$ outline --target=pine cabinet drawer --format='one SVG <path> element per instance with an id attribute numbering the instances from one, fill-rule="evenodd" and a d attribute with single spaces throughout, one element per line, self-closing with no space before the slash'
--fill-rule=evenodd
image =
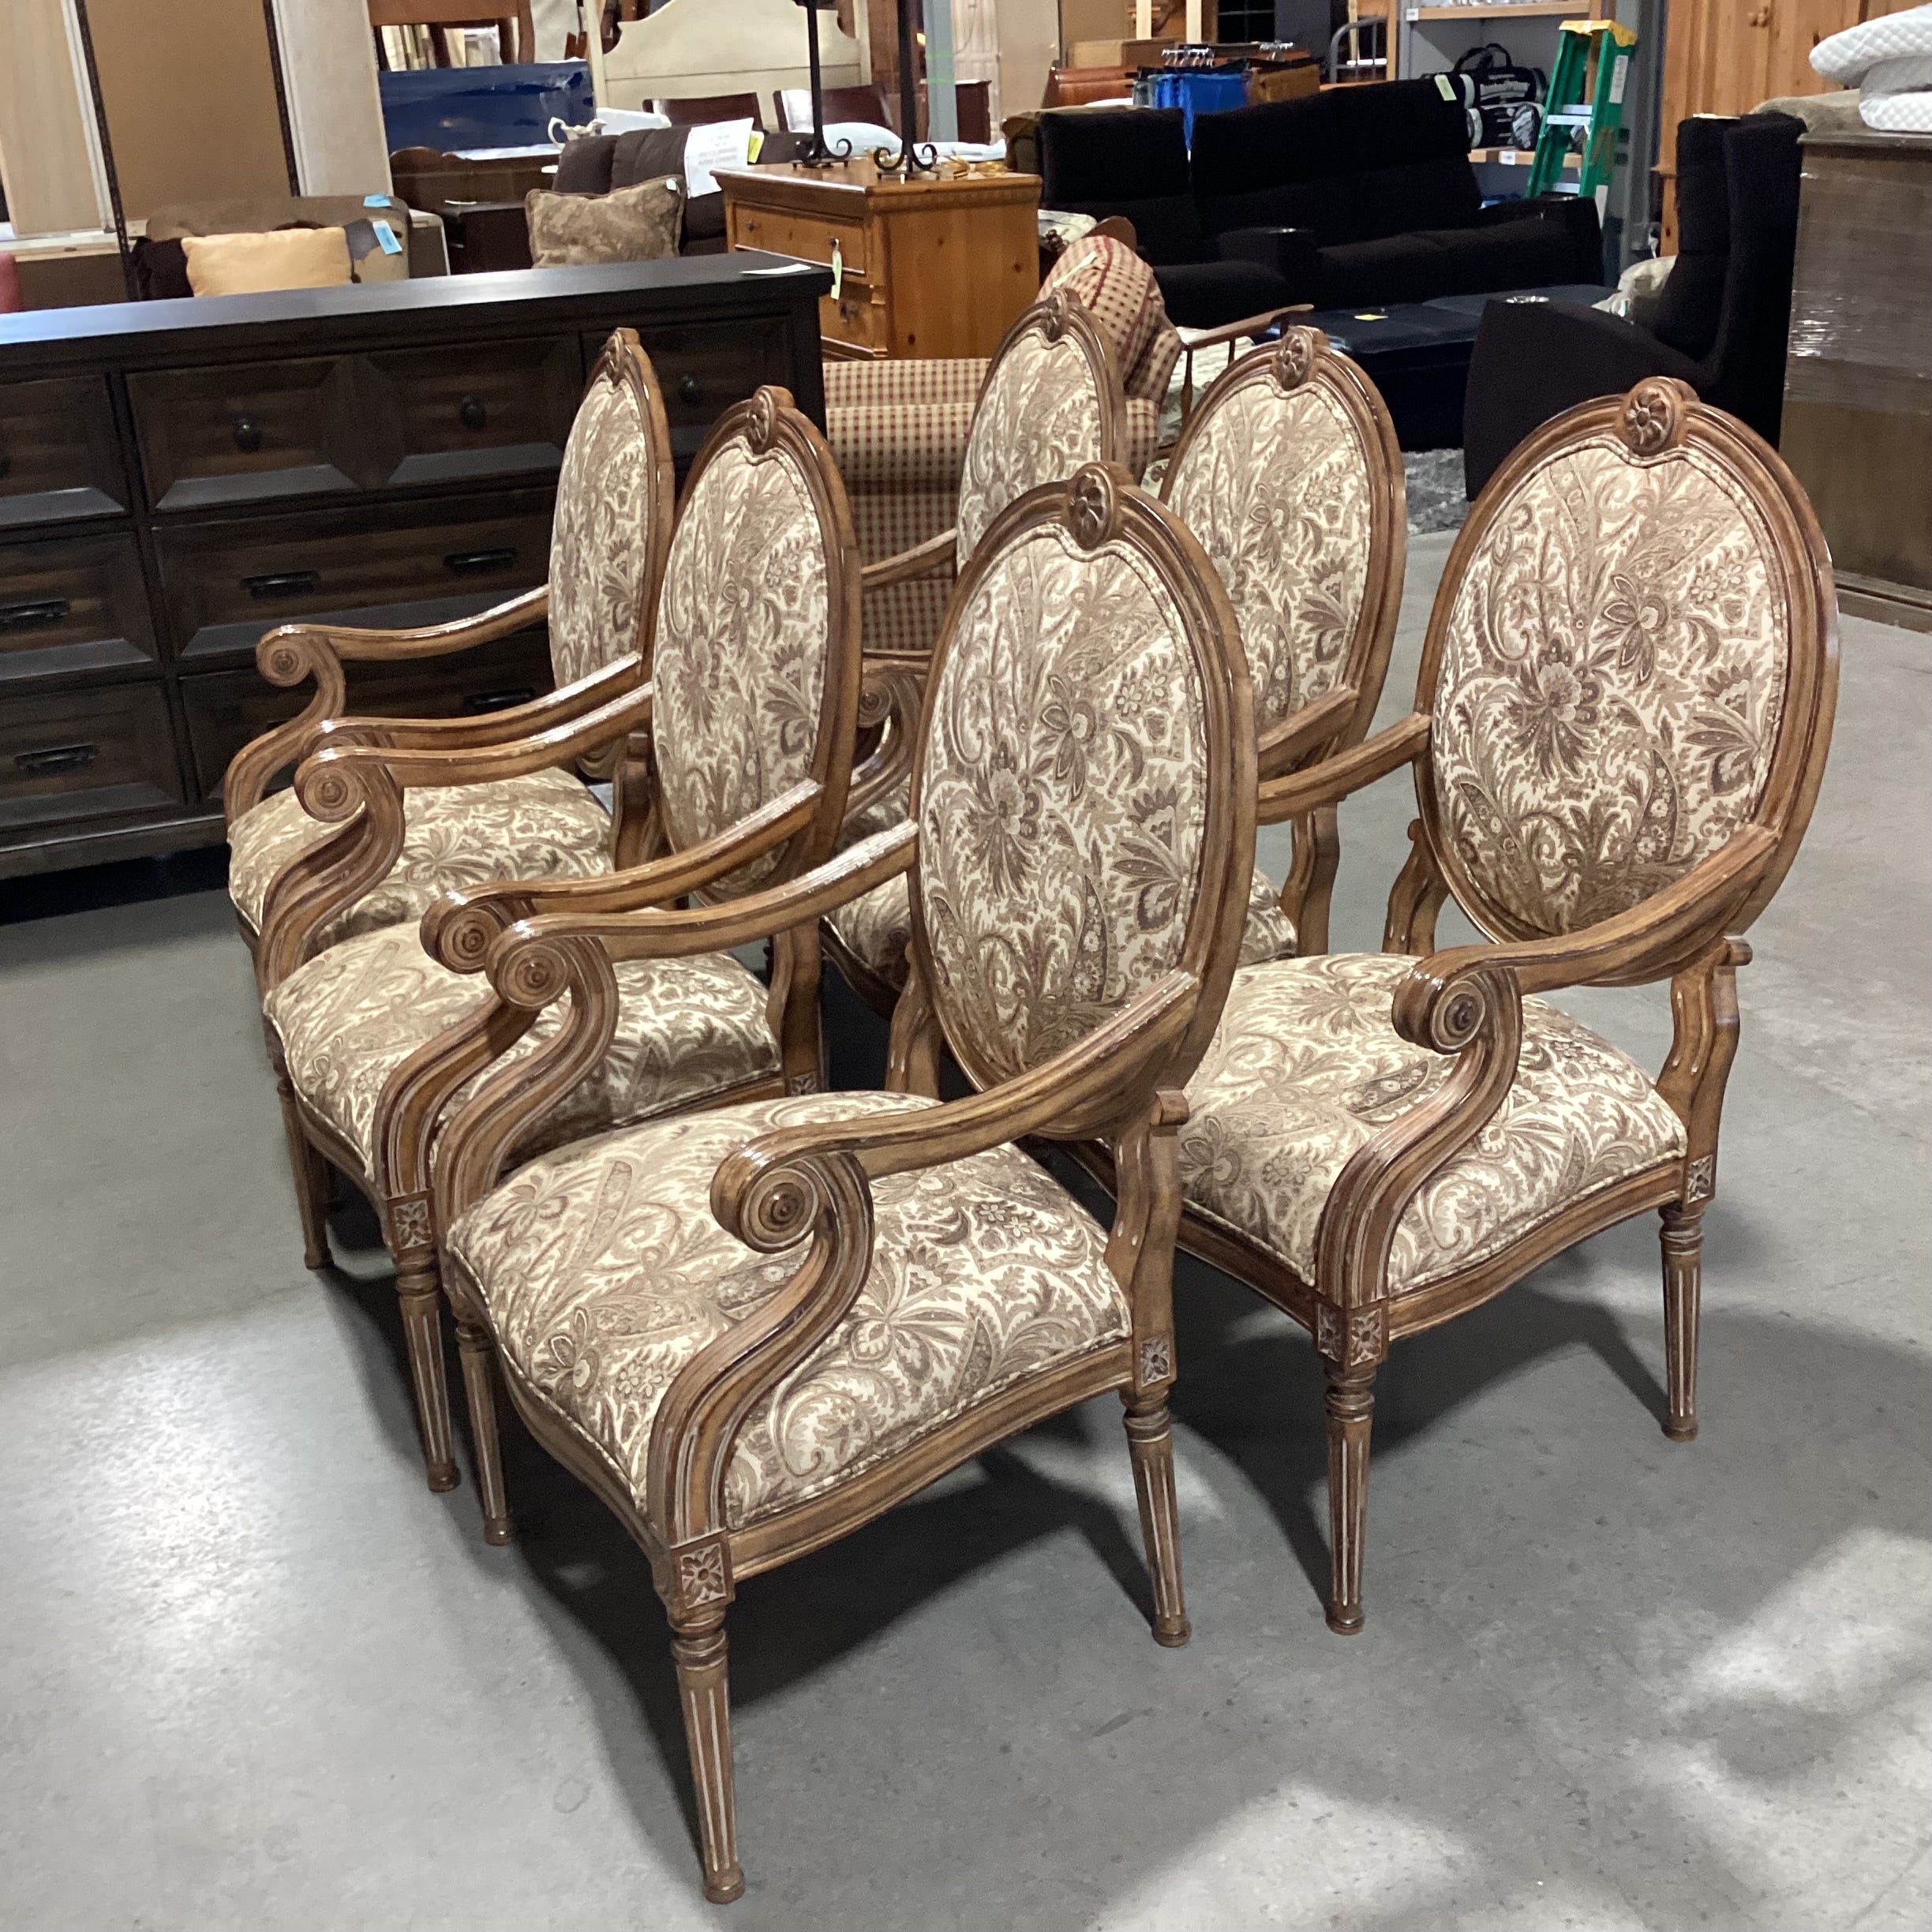
<path id="1" fill-rule="evenodd" d="M 531 631 L 450 657 L 391 666 L 354 665 L 348 667 L 347 702 L 355 714 L 432 718 L 490 712 L 530 701 L 550 690 L 552 683 L 546 638 L 538 627 Z M 279 689 L 252 669 L 207 672 L 184 679 L 181 686 L 200 797 L 218 799 L 228 763 L 245 743 L 300 711 L 312 695 L 311 686 Z"/>
<path id="2" fill-rule="evenodd" d="M 451 501 L 436 520 L 403 525 L 364 510 L 169 528 L 157 532 L 164 608 L 177 658 L 184 670 L 252 662 L 255 645 L 266 629 L 299 619 L 324 617 L 358 626 L 398 627 L 442 623 L 488 608 L 547 580 L 551 511 L 547 494 L 523 492 L 497 494 L 480 502 Z"/>
<path id="3" fill-rule="evenodd" d="M 567 336 L 377 354 L 369 359 L 384 390 L 385 414 L 396 432 L 395 459 L 381 481 L 388 487 L 407 487 L 531 474 L 553 474 L 559 469 L 582 386 L 583 365 L 577 340 Z"/>
<path id="4" fill-rule="evenodd" d="M 0 530 L 77 518 L 119 515 L 129 507 L 126 484 L 118 450 L 106 378 L 83 376 L 32 380 L 0 386 Z"/>
<path id="5" fill-rule="evenodd" d="M 159 683 L 144 682 L 29 696 L 10 695 L 0 708 L 0 833 L 35 825 L 179 807 L 182 792 L 166 698 Z"/>
<path id="6" fill-rule="evenodd" d="M 0 545 L 0 691 L 32 680 L 152 665 L 156 655 L 136 541 L 131 534 L 106 534 Z"/>

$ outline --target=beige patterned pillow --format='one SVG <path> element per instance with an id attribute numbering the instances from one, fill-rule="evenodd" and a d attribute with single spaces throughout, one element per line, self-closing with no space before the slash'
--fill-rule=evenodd
<path id="1" fill-rule="evenodd" d="M 525 199 L 533 264 L 537 267 L 567 266 L 661 259 L 677 255 L 683 205 L 683 184 L 676 175 L 665 175 L 599 197 L 568 195 L 533 189 Z"/>

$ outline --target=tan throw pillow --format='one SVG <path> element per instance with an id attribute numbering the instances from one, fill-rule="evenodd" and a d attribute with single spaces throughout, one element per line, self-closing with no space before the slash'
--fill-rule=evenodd
<path id="1" fill-rule="evenodd" d="M 676 256 L 683 202 L 683 182 L 676 175 L 665 175 L 599 197 L 575 196 L 534 189 L 526 195 L 526 207 L 532 261 L 538 268 L 646 260 Z"/>
<path id="2" fill-rule="evenodd" d="M 352 279 L 350 260 L 344 229 L 336 227 L 317 229 L 293 229 L 262 234 L 237 234 L 183 238 L 189 284 L 197 297 L 244 294 L 347 285 Z"/>

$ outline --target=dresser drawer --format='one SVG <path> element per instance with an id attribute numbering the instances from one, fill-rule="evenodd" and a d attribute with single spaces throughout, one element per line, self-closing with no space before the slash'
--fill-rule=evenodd
<path id="1" fill-rule="evenodd" d="M 863 220 L 844 221 L 835 217 L 796 213 L 738 204 L 731 208 L 731 244 L 736 248 L 758 249 L 831 266 L 835 242 L 846 275 L 867 273 L 868 227 Z"/>
<path id="2" fill-rule="evenodd" d="M 134 537 L 118 533 L 0 545 L 0 690 L 39 678 L 152 664 L 155 655 L 144 579 Z"/>
<path id="3" fill-rule="evenodd" d="M 158 511 L 180 511 L 377 486 L 393 471 L 402 452 L 386 387 L 366 358 L 346 356 L 134 374 L 127 379 L 150 501 Z"/>
<path id="4" fill-rule="evenodd" d="M 353 713 L 428 718 L 489 712 L 528 701 L 550 690 L 552 682 L 546 637 L 540 626 L 530 631 L 446 658 L 393 666 L 348 666 L 347 702 Z M 219 799 L 227 764 L 245 743 L 301 710 L 313 693 L 309 685 L 286 690 L 271 686 L 253 669 L 208 672 L 182 679 L 181 687 L 200 798 Z"/>
<path id="5" fill-rule="evenodd" d="M 655 369 L 663 392 L 674 454 L 682 462 L 696 454 L 718 415 L 767 383 L 784 383 L 789 369 L 784 339 L 768 326 L 692 324 L 639 328 L 641 342 Z M 587 358 L 601 352 L 603 338 L 585 339 Z"/>
<path id="6" fill-rule="evenodd" d="M 80 517 L 118 515 L 128 508 L 128 492 L 118 449 L 106 378 L 96 376 L 32 380 L 0 385 L 0 530 Z"/>
<path id="7" fill-rule="evenodd" d="M 179 807 L 182 795 L 167 702 L 159 683 L 145 682 L 30 696 L 9 695 L 0 709 L 0 837 L 11 830 L 47 822 Z"/>
<path id="8" fill-rule="evenodd" d="M 300 618 L 326 617 L 355 625 L 396 627 L 440 623 L 481 611 L 546 581 L 552 506 L 547 492 L 524 492 L 495 496 L 473 507 L 459 502 L 436 521 L 400 524 L 365 510 L 165 529 L 156 533 L 166 620 L 182 669 L 213 668 L 226 661 L 248 663 L 264 631 Z"/>
<path id="9" fill-rule="evenodd" d="M 575 337 L 555 337 L 377 354 L 369 358 L 386 388 L 389 412 L 400 433 L 399 460 L 384 480 L 393 487 L 463 481 L 529 473 L 555 473 L 560 466 L 582 385 L 584 365 Z"/>

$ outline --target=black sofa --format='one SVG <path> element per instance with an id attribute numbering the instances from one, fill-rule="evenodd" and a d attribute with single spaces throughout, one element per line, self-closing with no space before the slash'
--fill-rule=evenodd
<path id="1" fill-rule="evenodd" d="M 1649 376 L 1671 376 L 1687 382 L 1704 400 L 1738 417 L 1775 446 L 1779 436 L 1799 212 L 1803 122 L 1773 112 L 1739 118 L 1696 117 L 1680 122 L 1676 136 L 1679 253 L 1648 326 L 1571 304 L 1492 305 L 1485 310 L 1471 357 L 1464 415 L 1465 485 L 1472 500 L 1515 445 L 1542 423 L 1584 400 L 1623 391 Z"/>
<path id="2" fill-rule="evenodd" d="M 1196 117 L 1190 158 L 1178 110 L 1132 109 L 1047 111 L 1037 125 L 1044 207 L 1131 219 L 1142 254 L 1155 268 L 1171 320 L 1184 326 L 1213 326 L 1294 301 L 1324 308 L 1419 301 L 1443 296 L 1600 280 L 1602 241 L 1594 202 L 1568 196 L 1513 201 L 1485 208 L 1469 159 L 1464 110 L 1428 80 L 1345 88 Z"/>

